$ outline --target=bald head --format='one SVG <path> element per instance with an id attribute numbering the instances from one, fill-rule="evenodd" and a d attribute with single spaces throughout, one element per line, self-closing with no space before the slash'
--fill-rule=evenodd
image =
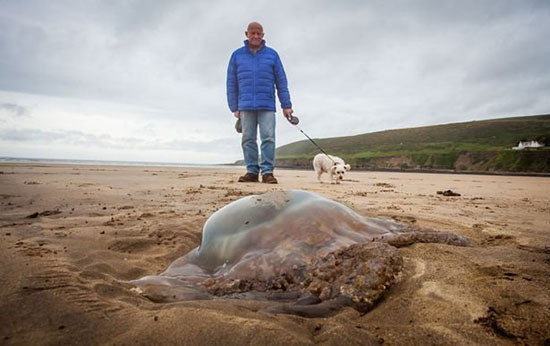
<path id="1" fill-rule="evenodd" d="M 263 28 L 261 24 L 257 22 L 252 22 L 248 24 L 247 31 L 248 32 L 252 31 L 253 29 L 260 30 L 258 31 L 263 32 Z"/>

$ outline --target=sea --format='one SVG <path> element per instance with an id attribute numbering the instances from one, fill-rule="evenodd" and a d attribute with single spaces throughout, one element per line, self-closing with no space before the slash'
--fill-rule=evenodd
<path id="1" fill-rule="evenodd" d="M 100 160 L 89 160 L 67 159 L 36 158 L 4 157 L 0 157 L 0 163 L 36 163 L 49 164 L 72 165 L 101 165 L 124 166 L 137 166 L 160 167 L 167 167 L 210 168 L 230 169 L 240 165 L 232 164 L 226 164 L 222 163 L 216 164 L 205 164 L 185 163 L 163 162 L 132 161 L 122 161 Z"/>

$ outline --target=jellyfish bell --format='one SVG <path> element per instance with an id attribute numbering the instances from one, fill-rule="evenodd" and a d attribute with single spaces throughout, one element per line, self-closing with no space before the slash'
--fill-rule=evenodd
<path id="1" fill-rule="evenodd" d="M 200 245 L 174 262 L 161 274 L 142 278 L 131 282 L 145 296 L 156 302 L 163 302 L 179 300 L 248 298 L 292 302 L 270 308 L 271 312 L 293 313 L 306 316 L 324 316 L 336 312 L 339 307 L 350 306 L 362 311 L 370 309 L 372 305 L 395 281 L 402 266 L 402 259 L 396 247 L 409 245 L 415 242 L 443 242 L 454 245 L 468 245 L 467 239 L 454 234 L 422 229 L 391 220 L 364 217 L 344 205 L 313 193 L 299 190 L 269 192 L 261 195 L 251 195 L 232 202 L 211 215 L 204 225 Z"/>

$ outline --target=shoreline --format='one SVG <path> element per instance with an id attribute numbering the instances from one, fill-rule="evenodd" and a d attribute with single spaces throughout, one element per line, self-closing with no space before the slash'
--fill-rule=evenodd
<path id="1" fill-rule="evenodd" d="M 219 168 L 226 167 L 232 165 L 223 163 L 211 164 L 179 163 L 163 162 L 151 162 L 129 161 L 92 160 L 59 159 L 46 159 L 22 158 L 0 157 L 0 164 L 41 164 L 64 165 L 102 166 L 117 166 L 140 167 L 181 167 L 210 168 L 208 167 Z"/>
<path id="2" fill-rule="evenodd" d="M 237 168 L 245 169 L 244 164 L 224 163 L 215 164 L 165 163 L 102 161 L 86 160 L 82 161 L 74 160 L 55 160 L 39 159 L 33 160 L 17 159 L 18 161 L 0 161 L 0 167 L 4 165 L 54 165 L 110 166 L 133 167 L 155 167 L 178 168 L 230 169 Z M 352 167 L 352 170 L 358 172 L 375 172 L 408 173 L 445 174 L 468 175 L 508 176 L 545 177 L 550 177 L 550 173 L 532 172 L 510 172 L 506 171 L 484 172 L 429 169 L 409 169 L 405 170 L 401 169 L 381 168 L 376 169 L 358 168 Z M 278 166 L 276 170 L 284 170 L 313 171 L 299 166 Z"/>

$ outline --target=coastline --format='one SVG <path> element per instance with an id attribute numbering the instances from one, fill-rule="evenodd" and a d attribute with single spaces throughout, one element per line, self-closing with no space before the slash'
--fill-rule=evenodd
<path id="1" fill-rule="evenodd" d="M 114 166 L 147 167 L 166 167 L 197 168 L 214 169 L 219 168 L 223 169 L 228 168 L 245 167 L 245 163 L 240 160 L 232 163 L 200 164 L 192 163 L 156 162 L 124 161 L 85 160 L 63 159 L 20 158 L 5 157 L 0 157 L 0 164 L 6 163 L 13 164 L 28 164 L 81 165 L 90 165 L 95 166 L 99 165 Z M 540 172 L 524 172 L 502 171 L 465 171 L 445 169 L 432 169 L 428 168 L 420 169 L 408 169 L 380 168 L 372 169 L 361 167 L 352 167 L 353 171 L 362 172 L 383 172 L 406 173 L 446 174 L 485 175 L 510 176 L 550 177 L 550 173 Z M 277 169 L 294 170 L 309 170 L 309 167 L 279 164 Z"/>

